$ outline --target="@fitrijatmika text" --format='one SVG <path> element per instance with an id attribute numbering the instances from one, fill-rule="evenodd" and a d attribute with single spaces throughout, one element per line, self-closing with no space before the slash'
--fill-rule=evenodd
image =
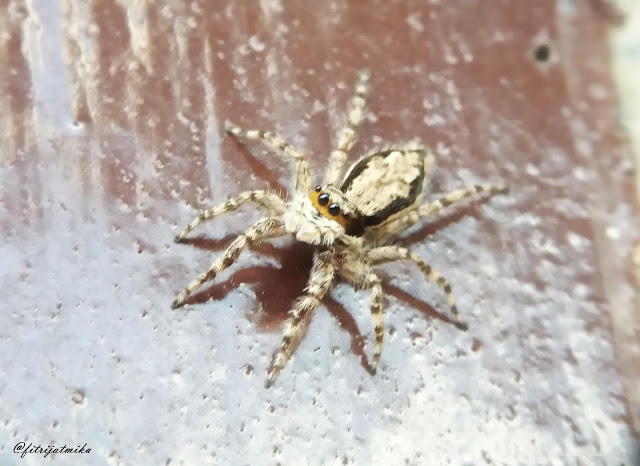
<path id="1" fill-rule="evenodd" d="M 23 458 L 28 454 L 41 454 L 45 457 L 51 454 L 67 454 L 71 453 L 82 454 L 91 452 L 91 448 L 87 446 L 87 443 L 81 446 L 72 447 L 65 444 L 61 446 L 52 445 L 48 445 L 44 447 L 40 444 L 22 442 L 18 442 L 13 449 L 14 453 L 19 454 Z"/>

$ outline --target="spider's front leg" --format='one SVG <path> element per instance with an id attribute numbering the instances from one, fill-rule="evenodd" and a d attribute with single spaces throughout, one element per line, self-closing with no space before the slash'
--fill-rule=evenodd
<path id="1" fill-rule="evenodd" d="M 368 253 L 368 257 L 373 265 L 379 265 L 388 262 L 399 260 L 409 260 L 419 267 L 426 276 L 429 281 L 436 284 L 444 290 L 451 311 L 455 318 L 454 325 L 463 330 L 468 330 L 468 324 L 460 318 L 451 287 L 447 279 L 436 271 L 424 260 L 404 247 L 394 246 L 384 246 L 373 249 Z"/>
<path id="2" fill-rule="evenodd" d="M 249 140 L 260 140 L 268 146 L 285 155 L 293 158 L 297 161 L 296 191 L 305 195 L 309 193 L 311 189 L 311 181 L 309 164 L 304 155 L 297 149 L 279 136 L 270 132 L 252 129 L 253 130 L 245 130 L 227 120 L 225 123 L 225 131 L 229 134 L 237 138 L 243 138 Z"/>
<path id="3" fill-rule="evenodd" d="M 313 265 L 305 293 L 296 303 L 290 313 L 291 317 L 287 321 L 286 328 L 281 347 L 275 356 L 267 375 L 266 388 L 270 387 L 287 363 L 300 342 L 308 326 L 313 313 L 326 293 L 332 285 L 335 273 L 332 261 L 332 251 L 325 251 L 314 256 Z"/>
<path id="4" fill-rule="evenodd" d="M 338 141 L 338 148 L 331 153 L 329 163 L 329 167 L 326 176 L 326 182 L 333 184 L 338 183 L 343 174 L 346 161 L 349 152 L 356 140 L 355 135 L 356 131 L 366 116 L 366 108 L 369 89 L 370 72 L 366 69 L 360 71 L 355 89 L 355 93 L 351 99 L 347 115 L 347 126 L 341 131 Z"/>
<path id="5" fill-rule="evenodd" d="M 211 209 L 207 210 L 197 217 L 178 235 L 173 239 L 177 243 L 182 242 L 188 233 L 205 221 L 209 221 L 220 215 L 234 211 L 247 202 L 253 202 L 266 209 L 270 217 L 281 217 L 284 213 L 287 204 L 277 194 L 261 190 L 243 192 L 230 198 L 225 202 Z"/>
<path id="6" fill-rule="evenodd" d="M 224 254 L 213 262 L 208 270 L 204 272 L 195 280 L 174 300 L 171 307 L 175 309 L 183 306 L 191 294 L 197 290 L 202 284 L 213 279 L 220 273 L 235 262 L 243 249 L 248 246 L 262 240 L 282 236 L 286 234 L 283 224 L 280 220 L 273 218 L 266 218 L 257 222 L 252 226 L 243 234 L 239 236 L 229 245 Z"/>

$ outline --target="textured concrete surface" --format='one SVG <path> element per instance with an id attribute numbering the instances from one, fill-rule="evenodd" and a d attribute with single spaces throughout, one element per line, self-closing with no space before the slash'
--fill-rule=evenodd
<path id="1" fill-rule="evenodd" d="M 54 464 L 271 464 L 638 465 L 640 334 L 630 254 L 639 226 L 631 148 L 617 123 L 606 33 L 613 19 L 598 1 L 504 1 L 236 2 L 168 0 L 164 2 L 0 0 L 0 287 L 0 464 L 44 464 L 43 454 L 13 454 L 17 442 L 73 447 L 87 443 L 91 454 L 55 454 Z M 295 357 L 270 391 L 262 387 L 289 305 L 303 289 L 312 251 L 288 237 L 250 252 L 183 311 L 170 311 L 171 300 L 258 214 L 249 207 L 198 230 L 207 237 L 191 245 L 174 245 L 170 240 L 198 212 L 241 190 L 266 187 L 284 191 L 292 186 L 292 165 L 257 146 L 247 151 L 220 133 L 225 117 L 244 125 L 276 130 L 307 151 L 316 173 L 322 173 L 358 69 L 367 66 L 373 71 L 371 113 L 355 152 L 418 137 L 433 147 L 439 163 L 431 188 L 435 194 L 475 181 L 510 180 L 512 192 L 483 204 L 474 203 L 426 222 L 403 240 L 449 278 L 470 330 L 464 334 L 448 323 L 445 296 L 406 263 L 385 267 L 387 337 L 378 376 L 371 377 L 362 366 L 373 348 L 367 295 L 340 284 L 318 312 Z"/>
<path id="2" fill-rule="evenodd" d="M 633 0 L 616 0 L 615 5 L 617 9 L 622 15 L 618 27 L 612 29 L 610 36 L 612 63 L 612 68 L 619 97 L 619 113 L 620 123 L 630 140 L 636 159 L 636 167 L 640 166 L 640 83 L 640 43 L 640 2 Z M 640 178 L 636 177 L 637 188 L 640 198 Z"/>

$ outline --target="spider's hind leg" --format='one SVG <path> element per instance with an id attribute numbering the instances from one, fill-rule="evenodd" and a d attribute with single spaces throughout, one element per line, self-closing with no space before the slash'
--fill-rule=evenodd
<path id="1" fill-rule="evenodd" d="M 450 309 L 454 317 L 454 325 L 462 330 L 468 330 L 468 324 L 460 318 L 449 281 L 434 269 L 422 258 L 405 248 L 397 246 L 383 246 L 371 250 L 368 255 L 369 260 L 375 265 L 398 260 L 409 260 L 419 267 L 426 276 L 429 281 L 439 286 L 445 292 Z"/>
<path id="2" fill-rule="evenodd" d="M 459 202 L 473 195 L 479 195 L 490 196 L 508 191 L 509 187 L 507 183 L 495 185 L 481 184 L 472 185 L 452 191 L 444 196 L 420 206 L 419 211 L 420 216 L 424 216 L 433 214 L 452 204 Z"/>
<path id="3" fill-rule="evenodd" d="M 213 279 L 220 273 L 234 263 L 244 248 L 261 240 L 283 236 L 286 232 L 281 221 L 274 218 L 266 218 L 257 222 L 252 226 L 243 234 L 239 236 L 229 245 L 224 254 L 213 262 L 208 270 L 199 275 L 173 302 L 171 307 L 175 309 L 183 306 L 190 296 L 204 283 Z"/>
<path id="4" fill-rule="evenodd" d="M 338 143 L 338 148 L 331 153 L 329 163 L 329 167 L 326 176 L 326 182 L 335 184 L 339 182 L 343 174 L 346 161 L 349 152 L 355 142 L 355 135 L 356 131 L 366 116 L 366 108 L 369 89 L 370 72 L 365 69 L 360 71 L 355 88 L 355 93 L 351 99 L 347 115 L 347 126 L 340 132 Z"/>
<path id="5" fill-rule="evenodd" d="M 383 305 L 383 293 L 381 283 L 379 278 L 372 270 L 367 276 L 365 286 L 369 288 L 371 292 L 370 303 L 371 301 L 371 313 L 374 329 L 376 341 L 372 360 L 370 364 L 370 370 L 372 374 L 376 373 L 380 358 L 384 336 Z"/>
<path id="6" fill-rule="evenodd" d="M 314 261 L 307 287 L 304 294 L 296 303 L 290 313 L 291 317 L 287 321 L 285 333 L 282 340 L 282 346 L 275 356 L 269 369 L 265 386 L 270 387 L 289 360 L 303 337 L 312 316 L 326 293 L 332 285 L 335 273 L 331 258 L 331 251 L 314 255 Z"/>
<path id="7" fill-rule="evenodd" d="M 376 373 L 380 358 L 384 336 L 383 293 L 382 287 L 380 279 L 372 269 L 370 264 L 365 260 L 359 258 L 357 254 L 342 261 L 339 270 L 340 274 L 355 287 L 363 287 L 370 290 L 370 300 L 371 316 L 376 340 L 372 359 L 369 363 L 369 370 L 372 374 Z"/>
<path id="8" fill-rule="evenodd" d="M 421 218 L 432 215 L 453 204 L 464 200 L 474 195 L 490 196 L 508 191 L 509 187 L 507 184 L 489 185 L 481 184 L 477 184 L 455 190 L 439 198 L 408 210 L 404 213 L 381 224 L 369 229 L 369 236 L 374 239 L 381 241 L 397 236 L 415 224 L 419 222 Z"/>
<path id="9" fill-rule="evenodd" d="M 174 242 L 179 243 L 183 241 L 188 233 L 205 221 L 209 221 L 220 215 L 234 211 L 247 202 L 254 202 L 260 206 L 268 210 L 269 215 L 276 217 L 282 216 L 286 206 L 284 201 L 276 194 L 261 190 L 244 192 L 230 198 L 225 202 L 213 208 L 207 210 L 197 217 L 178 235 L 174 238 Z"/>

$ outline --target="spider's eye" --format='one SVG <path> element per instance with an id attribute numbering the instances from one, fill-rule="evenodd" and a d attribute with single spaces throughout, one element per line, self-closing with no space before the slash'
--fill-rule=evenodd
<path id="1" fill-rule="evenodd" d="M 337 203 L 333 203 L 329 206 L 328 210 L 331 215 L 335 216 L 339 215 L 341 210 L 339 205 Z"/>
<path id="2" fill-rule="evenodd" d="M 318 196 L 318 203 L 322 206 L 326 206 L 329 202 L 329 194 L 325 193 L 323 193 Z"/>
<path id="3" fill-rule="evenodd" d="M 315 191 L 318 192 L 320 192 L 322 189 L 323 188 L 319 185 L 315 187 Z"/>

